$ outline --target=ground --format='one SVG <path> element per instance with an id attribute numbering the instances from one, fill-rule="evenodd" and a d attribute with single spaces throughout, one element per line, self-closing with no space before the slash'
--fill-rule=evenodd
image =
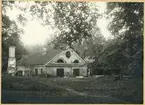
<path id="1" fill-rule="evenodd" d="M 59 78 L 33 77 L 15 77 L 3 76 L 2 79 L 2 103 L 71 103 L 79 103 L 77 104 L 83 103 L 90 104 L 94 103 L 98 104 L 103 103 L 109 103 L 113 104 L 118 103 L 129 103 L 127 104 L 143 103 L 142 94 L 143 94 L 143 90 L 142 79 L 128 78 L 130 79 L 124 78 L 123 79 L 118 81 L 114 81 L 113 77 L 105 76 L 98 77 L 94 76 L 82 78 L 77 78 L 73 77 L 67 78 Z"/>

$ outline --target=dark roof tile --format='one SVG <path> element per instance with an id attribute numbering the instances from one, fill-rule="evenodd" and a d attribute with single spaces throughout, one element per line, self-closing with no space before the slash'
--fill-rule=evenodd
<path id="1" fill-rule="evenodd" d="M 30 55 L 29 54 L 26 58 L 26 56 L 22 57 L 18 62 L 17 65 L 21 66 L 22 65 L 36 65 L 37 64 L 42 65 L 48 62 L 49 61 L 63 50 L 57 49 L 53 49 L 45 52 L 37 53 Z"/>

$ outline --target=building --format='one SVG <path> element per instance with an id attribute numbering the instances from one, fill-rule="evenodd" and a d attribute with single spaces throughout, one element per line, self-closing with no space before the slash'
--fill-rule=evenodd
<path id="1" fill-rule="evenodd" d="M 65 50 L 55 49 L 53 49 L 48 51 L 44 50 L 43 52 L 39 53 L 31 54 L 33 55 L 23 56 L 16 64 L 16 70 L 15 74 L 24 76 L 26 75 L 30 75 L 34 76 L 39 75 L 56 76 L 61 77 L 68 76 L 66 77 L 73 76 L 88 76 L 87 64 L 73 49 L 69 48 Z"/>

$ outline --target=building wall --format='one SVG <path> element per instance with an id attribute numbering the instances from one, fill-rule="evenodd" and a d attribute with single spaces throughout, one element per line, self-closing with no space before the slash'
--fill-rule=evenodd
<path id="1" fill-rule="evenodd" d="M 46 67 L 46 73 L 50 75 L 56 76 L 56 71 L 54 67 Z"/>
<path id="2" fill-rule="evenodd" d="M 73 69 L 79 69 L 79 75 L 82 76 L 87 76 L 88 71 L 87 73 L 87 67 L 83 66 L 85 67 L 73 67 L 72 70 L 73 73 Z"/>
<path id="3" fill-rule="evenodd" d="M 22 70 L 23 71 L 30 71 L 30 74 L 34 76 L 37 75 L 44 75 L 49 74 L 47 75 L 57 76 L 57 69 L 64 69 L 64 76 L 74 76 L 73 73 L 74 72 L 73 69 L 79 69 L 79 75 L 82 76 L 88 76 L 87 66 L 81 67 L 46 67 L 42 65 L 37 66 L 31 67 L 30 68 L 23 66 L 18 66 L 17 69 L 18 71 Z M 36 72 L 37 69 L 37 74 Z"/>
<path id="4" fill-rule="evenodd" d="M 48 67 L 46 68 L 47 74 L 49 74 L 55 76 L 57 76 L 57 69 L 64 69 L 64 76 L 69 76 L 67 75 L 72 76 L 73 76 L 73 69 L 79 69 L 79 75 L 82 76 L 87 76 L 88 71 L 87 73 L 87 67 Z"/>
<path id="5" fill-rule="evenodd" d="M 72 76 L 73 74 L 72 68 L 70 67 L 65 67 L 64 70 L 64 75 L 67 76 L 67 75 Z"/>
<path id="6" fill-rule="evenodd" d="M 21 71 L 22 72 L 21 76 L 30 76 L 31 74 L 31 68 L 29 67 L 21 66 L 17 66 L 17 72 Z"/>
<path id="7" fill-rule="evenodd" d="M 42 65 L 37 65 L 31 68 L 31 74 L 34 75 L 42 75 L 47 74 L 46 69 L 46 67 Z M 36 72 L 37 72 L 37 73 L 36 74 Z"/>
<path id="8" fill-rule="evenodd" d="M 72 71 L 71 68 L 67 67 L 46 67 L 46 70 L 47 74 L 55 76 L 57 76 L 57 69 L 64 69 L 64 76 L 70 74 L 68 75 L 72 75 Z"/>

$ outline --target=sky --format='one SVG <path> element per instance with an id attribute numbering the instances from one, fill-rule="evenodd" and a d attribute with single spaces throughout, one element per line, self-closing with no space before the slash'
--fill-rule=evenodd
<path id="1" fill-rule="evenodd" d="M 104 15 L 101 19 L 98 19 L 97 24 L 98 26 L 101 30 L 102 35 L 107 39 L 108 39 L 112 37 L 111 34 L 107 28 L 107 27 L 109 23 L 109 19 L 108 21 Z M 106 3 L 104 2 L 100 2 L 96 4 L 101 8 L 99 8 L 100 14 L 101 12 L 103 15 L 106 10 Z"/>
<path id="2" fill-rule="evenodd" d="M 19 23 L 16 24 L 20 25 L 18 26 L 24 29 L 24 33 L 21 36 L 21 41 L 25 44 L 23 45 L 28 45 L 30 46 L 39 44 L 40 45 L 44 45 L 47 40 L 51 40 L 52 37 L 53 39 L 53 35 L 55 31 L 55 30 L 48 26 L 43 26 L 37 18 L 35 18 L 35 19 L 30 16 L 32 15 L 28 13 L 30 12 L 26 12 L 23 14 L 25 14 L 28 20 L 27 24 L 24 26 L 23 26 Z M 109 23 L 109 21 L 104 17 L 100 18 L 102 19 L 98 19 L 97 24 L 100 29 L 103 36 L 107 39 L 109 39 L 111 36 L 110 32 L 107 30 L 107 26 Z M 16 8 L 11 9 L 7 11 L 7 13 L 11 20 L 16 20 L 17 16 L 19 13 L 23 13 L 25 11 L 22 11 Z M 97 4 L 99 7 L 99 11 L 100 13 L 104 13 L 106 9 L 106 3 L 104 2 L 97 2 Z M 24 6 L 29 7 L 30 5 L 30 3 L 22 3 L 24 4 L 19 3 L 21 4 L 17 4 L 22 7 Z"/>

